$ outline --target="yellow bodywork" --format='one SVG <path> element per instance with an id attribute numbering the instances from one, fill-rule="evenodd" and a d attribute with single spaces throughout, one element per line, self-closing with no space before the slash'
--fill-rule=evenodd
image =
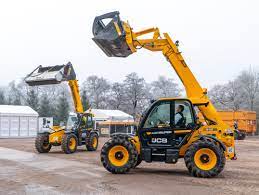
<path id="1" fill-rule="evenodd" d="M 50 133 L 49 138 L 49 143 L 53 145 L 57 144 L 55 145 L 57 145 L 61 144 L 62 138 L 64 134 L 65 130 L 65 129 L 59 126 L 53 126 L 52 128 L 53 132 Z"/>
<path id="2" fill-rule="evenodd" d="M 78 113 L 83 113 L 83 107 L 81 99 L 79 90 L 78 81 L 76 80 L 69 80 L 68 82 L 71 92 L 74 104 L 75 110 Z M 53 144 L 54 145 L 60 145 L 62 140 L 62 138 L 65 132 L 65 129 L 59 126 L 53 126 L 52 128 L 53 132 L 50 133 L 49 138 L 49 143 Z"/>
<path id="3" fill-rule="evenodd" d="M 233 130 L 226 124 L 222 120 L 207 95 L 207 89 L 203 89 L 198 82 L 186 63 L 176 45 L 172 40 L 167 33 L 161 35 L 158 28 L 152 28 L 148 29 L 138 32 L 133 32 L 131 27 L 127 23 L 123 22 L 123 27 L 126 33 L 126 41 L 129 47 L 132 52 L 136 52 L 138 48 L 144 48 L 154 52 L 158 51 L 162 52 L 166 59 L 171 65 L 174 69 L 181 80 L 185 88 L 187 96 L 193 104 L 197 106 L 200 111 L 205 119 L 208 125 L 202 126 L 192 134 L 188 141 L 180 150 L 180 156 L 184 156 L 185 153 L 189 145 L 198 139 L 200 135 L 211 135 L 215 137 L 221 141 L 226 147 L 225 154 L 226 158 L 233 158 L 235 154 Z M 136 146 L 140 153 L 140 145 L 139 141 L 137 137 L 135 137 L 133 142 Z M 149 34 L 153 35 L 153 37 L 148 39 L 142 39 L 138 37 Z M 163 98 L 166 99 L 171 100 L 174 98 Z M 118 34 L 121 32 L 117 32 Z"/>
<path id="4" fill-rule="evenodd" d="M 84 111 L 83 106 L 80 95 L 78 81 L 76 80 L 69 80 L 68 83 L 70 87 L 71 92 L 74 104 L 75 110 L 78 113 L 83 113 Z"/>

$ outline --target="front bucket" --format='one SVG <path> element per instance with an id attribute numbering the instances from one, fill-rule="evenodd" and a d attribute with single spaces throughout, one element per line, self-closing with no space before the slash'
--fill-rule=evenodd
<path id="1" fill-rule="evenodd" d="M 92 29 L 94 37 L 93 39 L 95 43 L 99 46 L 108 57 L 126 57 L 133 53 L 132 52 L 128 45 L 126 41 L 126 36 L 125 31 L 123 27 L 123 23 L 120 19 L 119 14 L 119 12 L 112 12 L 99 16 L 95 17 L 95 18 Z M 105 25 L 104 21 L 108 19 L 110 19 L 109 23 Z"/>
<path id="2" fill-rule="evenodd" d="M 71 63 L 70 62 L 66 65 L 60 65 L 44 67 L 40 66 L 38 67 L 31 73 L 25 78 L 25 82 L 30 86 L 45 85 L 58 84 L 62 82 L 62 81 L 75 80 L 76 78 L 76 76 L 73 68 Z"/>

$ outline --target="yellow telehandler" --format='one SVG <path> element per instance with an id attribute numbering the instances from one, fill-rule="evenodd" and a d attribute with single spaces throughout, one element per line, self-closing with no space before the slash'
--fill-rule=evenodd
<path id="1" fill-rule="evenodd" d="M 85 145 L 88 151 L 95 151 L 98 146 L 98 140 L 99 134 L 98 130 L 94 129 L 94 125 L 95 126 L 92 113 L 84 112 L 83 107 L 80 96 L 78 83 L 74 69 L 70 62 L 65 65 L 61 65 L 51 66 L 45 67 L 39 66 L 31 73 L 25 78 L 25 82 L 30 86 L 48 85 L 59 84 L 64 81 L 67 81 L 69 85 L 73 99 L 76 113 L 73 113 L 68 116 L 68 119 L 65 127 L 57 126 L 52 127 L 49 132 L 38 133 L 36 138 L 35 143 L 36 150 L 40 153 L 45 153 L 49 152 L 52 146 L 61 146 L 64 153 L 68 154 L 73 153 L 77 150 L 77 146 Z"/>
<path id="2" fill-rule="evenodd" d="M 108 57 L 127 57 L 142 48 L 155 52 L 156 51 L 161 52 L 174 69 L 185 87 L 188 98 L 162 98 L 154 102 L 143 115 L 139 125 L 135 136 L 123 135 L 117 134 L 104 144 L 101 151 L 101 161 L 104 167 L 109 171 L 113 173 L 124 173 L 137 166 L 143 160 L 147 162 L 151 162 L 156 161 L 170 163 L 176 163 L 179 158 L 184 158 L 185 164 L 192 176 L 205 178 L 217 176 L 224 168 L 226 159 L 236 159 L 233 131 L 229 126 L 222 121 L 213 105 L 207 95 L 207 90 L 202 88 L 189 68 L 178 49 L 178 42 L 174 43 L 167 33 L 160 34 L 159 28 L 151 28 L 135 33 L 128 23 L 121 21 L 119 16 L 119 12 L 112 12 L 96 17 L 93 24 L 93 40 L 103 51 Z M 194 107 L 197 107 L 204 117 L 208 125 L 202 125 L 196 116 Z M 151 35 L 152 38 L 143 38 L 143 35 Z"/>

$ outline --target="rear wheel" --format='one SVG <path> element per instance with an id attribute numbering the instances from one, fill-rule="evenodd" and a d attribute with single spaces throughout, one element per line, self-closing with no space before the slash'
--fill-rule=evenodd
<path id="1" fill-rule="evenodd" d="M 185 163 L 188 169 L 192 176 L 205 178 L 214 177 L 218 175 L 224 168 L 226 159 L 223 150 L 217 145 L 213 142 L 209 140 L 199 140 L 190 145 L 189 148 L 188 148 L 184 157 Z"/>
<path id="2" fill-rule="evenodd" d="M 87 144 L 86 145 L 87 150 L 90 151 L 96 151 L 98 147 L 98 135 L 95 133 L 91 133 L 89 137 L 89 140 Z"/>
<path id="3" fill-rule="evenodd" d="M 68 134 L 64 134 L 62 138 L 61 149 L 62 147 L 63 152 L 67 154 L 74 153 L 77 149 L 77 145 L 78 145 L 77 141 L 77 137 L 73 134 L 72 133 Z"/>
<path id="4" fill-rule="evenodd" d="M 36 150 L 40 153 L 48 153 L 50 150 L 52 145 L 49 142 L 49 135 L 47 134 L 38 134 L 35 140 L 35 146 Z"/>
<path id="5" fill-rule="evenodd" d="M 104 144 L 101 151 L 101 161 L 103 165 L 109 172 L 117 174 L 125 173 L 129 171 L 130 169 L 134 167 L 137 161 L 138 155 L 135 145 L 124 137 L 122 137 L 116 136 Z"/>

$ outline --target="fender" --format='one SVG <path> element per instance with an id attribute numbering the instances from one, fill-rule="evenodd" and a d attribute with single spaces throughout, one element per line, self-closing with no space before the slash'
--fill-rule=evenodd
<path id="1" fill-rule="evenodd" d="M 218 144 L 219 142 L 219 144 L 223 150 L 224 151 L 226 151 L 226 146 L 221 142 L 223 141 L 221 141 L 215 137 L 210 135 L 199 135 L 199 138 L 200 140 L 208 138 L 213 140 L 217 142 Z"/>
<path id="2" fill-rule="evenodd" d="M 98 138 L 99 137 L 99 133 L 100 134 L 98 129 L 93 129 L 91 130 L 89 135 L 93 133 L 97 134 Z"/>

